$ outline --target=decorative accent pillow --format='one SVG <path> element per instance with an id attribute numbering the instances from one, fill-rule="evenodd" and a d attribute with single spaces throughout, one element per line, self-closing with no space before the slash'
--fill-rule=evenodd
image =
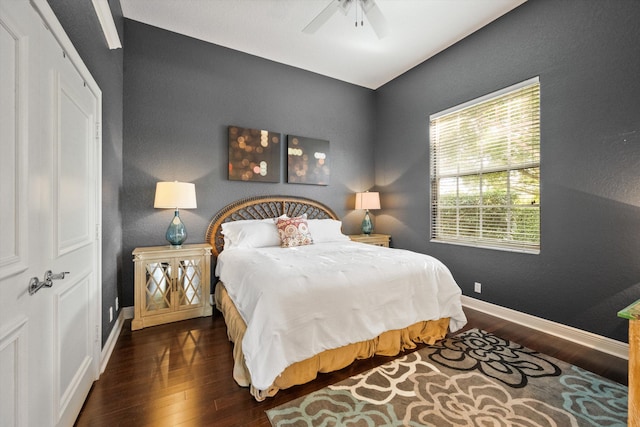
<path id="1" fill-rule="evenodd" d="M 281 247 L 294 247 L 298 246 L 309 245 L 313 243 L 313 239 L 309 230 L 306 214 L 300 217 L 284 218 L 278 218 L 276 223 L 281 243 Z"/>
<path id="2" fill-rule="evenodd" d="M 342 222 L 338 220 L 328 219 L 310 219 L 307 220 L 310 232 L 312 234 L 314 243 L 334 242 L 341 241 L 350 241 L 350 238 L 342 233 L 341 230 Z"/>

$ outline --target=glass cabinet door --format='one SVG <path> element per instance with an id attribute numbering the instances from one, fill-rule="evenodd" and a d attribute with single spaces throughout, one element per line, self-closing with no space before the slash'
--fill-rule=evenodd
<path id="1" fill-rule="evenodd" d="M 171 308 L 171 286 L 172 282 L 171 273 L 171 264 L 167 262 L 154 262 L 152 261 L 145 264 L 146 275 L 145 298 L 145 312 L 151 312 Z"/>
<path id="2" fill-rule="evenodd" d="M 175 303 L 181 308 L 200 305 L 202 296 L 202 267 L 201 265 L 202 257 L 189 259 L 179 259 L 177 269 L 177 300 Z"/>

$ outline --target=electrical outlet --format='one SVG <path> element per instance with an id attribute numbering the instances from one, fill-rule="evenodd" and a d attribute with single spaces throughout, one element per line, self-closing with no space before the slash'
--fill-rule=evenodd
<path id="1" fill-rule="evenodd" d="M 109 310 L 109 322 L 112 322 L 113 320 L 113 307 L 110 307 Z"/>
<path id="2" fill-rule="evenodd" d="M 116 312 L 118 311 L 119 307 L 119 301 L 117 296 L 115 299 L 115 308 Z"/>
<path id="3" fill-rule="evenodd" d="M 477 293 L 481 293 L 481 286 L 482 286 L 480 282 L 475 282 L 474 285 L 474 291 Z"/>

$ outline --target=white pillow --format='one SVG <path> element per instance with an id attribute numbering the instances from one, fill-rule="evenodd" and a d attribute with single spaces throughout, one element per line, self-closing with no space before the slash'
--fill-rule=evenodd
<path id="1" fill-rule="evenodd" d="M 237 248 L 254 248 L 274 246 L 280 246 L 280 239 L 274 217 L 260 220 L 241 220 L 224 223 L 222 225 L 222 233 L 224 237 L 224 249 Z"/>
<path id="2" fill-rule="evenodd" d="M 350 240 L 348 236 L 342 234 L 341 229 L 342 222 L 337 220 L 329 219 L 311 219 L 307 221 L 309 230 L 313 238 L 314 243 L 345 241 Z"/>

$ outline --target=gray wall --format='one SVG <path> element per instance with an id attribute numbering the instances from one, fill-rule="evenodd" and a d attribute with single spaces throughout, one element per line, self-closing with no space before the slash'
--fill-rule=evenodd
<path id="1" fill-rule="evenodd" d="M 102 221 L 103 225 L 102 256 L 102 343 L 104 344 L 115 323 L 109 321 L 109 306 L 114 308 L 113 320 L 119 315 L 115 311 L 115 299 L 119 294 L 118 286 L 121 282 L 122 255 L 122 221 L 120 201 L 122 188 L 123 106 L 123 49 L 109 50 L 91 1 L 63 0 L 48 0 L 49 4 L 102 91 L 102 106 L 103 110 L 102 133 Z M 119 0 L 110 0 L 109 2 L 120 37 L 123 42 L 123 19 Z M 119 306 L 123 306 L 122 297 Z"/>
<path id="2" fill-rule="evenodd" d="M 346 232 L 358 232 L 361 213 L 353 211 L 353 193 L 374 186 L 372 141 L 375 135 L 375 95 L 373 91 L 173 33 L 133 21 L 125 20 L 124 93 L 124 196 L 122 205 L 123 223 L 123 305 L 133 305 L 133 267 L 130 256 L 134 247 L 167 244 L 163 236 L 173 215 L 171 211 L 152 208 L 156 181 L 176 180 L 196 183 L 198 209 L 180 211 L 189 234 L 187 243 L 203 242 L 208 224 L 215 213 L 226 205 L 242 197 L 275 194 L 306 196 L 326 203 L 344 220 Z M 280 184 L 227 181 L 228 146 L 227 125 L 234 125 L 329 140 L 331 161 L 331 183 L 327 186 L 287 184 L 283 174 Z M 286 165 L 285 150 L 281 161 Z"/>
<path id="3" fill-rule="evenodd" d="M 600 1 L 530 0 L 514 11 L 379 89 L 376 94 L 378 130 L 375 145 L 376 185 L 382 195 L 383 210 L 378 217 L 378 229 L 392 234 L 395 245 L 436 256 L 448 265 L 466 295 L 622 341 L 627 341 L 627 322 L 617 318 L 616 312 L 640 297 L 640 54 L 640 3 L 634 0 Z M 541 253 L 537 255 L 520 254 L 442 244 L 430 243 L 428 115 L 535 76 L 541 76 Z M 473 281 L 482 282 L 482 294 L 473 293 Z"/>
<path id="4" fill-rule="evenodd" d="M 263 194 L 305 195 L 326 202 L 344 218 L 346 232 L 357 232 L 362 213 L 352 211 L 352 192 L 370 188 L 375 183 L 382 194 L 383 210 L 377 212 L 377 231 L 392 233 L 394 245 L 432 254 L 445 261 L 467 295 L 626 342 L 626 322 L 615 318 L 616 311 L 640 296 L 640 130 L 640 99 L 638 46 L 640 10 L 635 0 L 619 0 L 615 2 L 532 0 L 375 92 L 126 20 L 123 51 L 108 51 L 90 2 L 50 0 L 51 6 L 103 91 L 103 343 L 113 327 L 108 321 L 108 310 L 119 293 L 121 306 L 133 305 L 131 249 L 138 246 L 165 244 L 164 233 L 172 213 L 152 208 L 155 181 L 177 179 L 196 183 L 199 208 L 182 212 L 192 243 L 202 241 L 210 217 L 225 204 L 242 197 Z M 430 114 L 539 74 L 542 87 L 542 254 L 528 255 L 429 243 L 428 118 Z M 231 124 L 331 140 L 332 184 L 326 187 L 284 184 L 254 184 L 231 182 L 226 179 L 227 146 L 226 127 Z M 124 25 L 118 0 L 110 1 L 120 31 Z M 473 294 L 473 281 L 483 282 L 483 294 Z M 123 125 L 123 85 L 125 119 Z"/>

